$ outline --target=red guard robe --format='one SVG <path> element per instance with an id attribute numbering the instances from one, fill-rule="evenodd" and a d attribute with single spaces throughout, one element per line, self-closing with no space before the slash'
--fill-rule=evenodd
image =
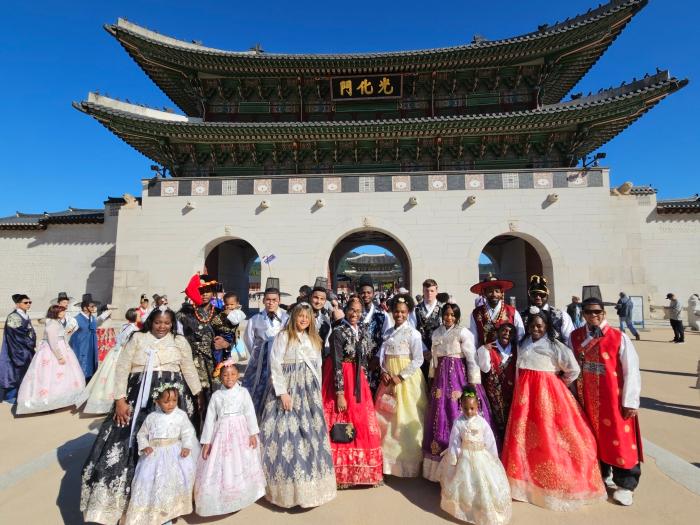
<path id="1" fill-rule="evenodd" d="M 623 372 L 619 354 L 622 337 L 622 333 L 606 324 L 602 327 L 603 337 L 597 338 L 588 337 L 587 326 L 572 331 L 571 340 L 573 350 L 581 368 L 581 373 L 576 382 L 577 397 L 587 416 L 597 442 L 599 460 L 607 464 L 629 470 L 643 460 L 641 439 L 638 418 L 623 419 L 621 411 L 621 394 L 623 386 Z"/>
<path id="2" fill-rule="evenodd" d="M 495 319 L 490 318 L 488 312 L 488 306 L 485 304 L 478 307 L 473 310 L 472 314 L 475 321 L 479 340 L 475 342 L 477 348 L 485 344 L 495 341 L 496 337 L 496 329 L 501 323 L 508 322 L 514 324 L 516 309 L 512 306 L 501 302 L 501 308 Z"/>

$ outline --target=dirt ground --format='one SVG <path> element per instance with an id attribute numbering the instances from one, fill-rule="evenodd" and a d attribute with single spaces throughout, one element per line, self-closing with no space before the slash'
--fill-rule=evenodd
<path id="1" fill-rule="evenodd" d="M 513 523 L 545 525 L 566 521 L 567 525 L 586 524 L 656 523 L 673 524 L 697 523 L 700 496 L 679 483 L 677 472 L 667 468 L 668 457 L 675 459 L 696 481 L 700 479 L 700 468 L 692 469 L 689 464 L 700 466 L 700 391 L 695 388 L 700 350 L 700 334 L 687 332 L 685 345 L 670 344 L 671 330 L 656 328 L 642 334 L 643 341 L 636 344 L 640 357 L 643 383 L 640 421 L 644 438 L 666 451 L 661 459 L 647 455 L 640 486 L 635 493 L 635 504 L 628 508 L 616 505 L 610 500 L 573 513 L 562 514 L 523 503 L 513 503 Z M 0 523 L 83 524 L 79 511 L 80 471 L 101 419 L 81 416 L 67 410 L 45 415 L 14 417 L 9 404 L 2 403 L 0 410 Z M 405 479 L 389 478 L 385 486 L 372 489 L 354 489 L 341 491 L 335 500 L 317 509 L 284 511 L 274 508 L 263 500 L 235 514 L 216 519 L 203 519 L 192 515 L 179 519 L 179 523 L 209 523 L 312 524 L 357 525 L 391 522 L 409 524 L 458 523 L 439 508 L 439 486 L 421 479 Z"/>

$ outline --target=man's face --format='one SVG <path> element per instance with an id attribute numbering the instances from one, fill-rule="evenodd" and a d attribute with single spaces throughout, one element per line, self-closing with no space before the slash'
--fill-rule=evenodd
<path id="1" fill-rule="evenodd" d="M 201 297 L 203 306 L 204 305 L 209 304 L 213 296 L 212 292 L 210 291 L 206 291 L 208 292 L 201 292 Z"/>
<path id="2" fill-rule="evenodd" d="M 18 303 L 16 303 L 16 307 L 25 312 L 29 311 L 31 307 L 32 302 L 31 299 L 27 298 L 25 299 L 24 299 Z"/>
<path id="3" fill-rule="evenodd" d="M 263 302 L 266 312 L 274 312 L 277 310 L 280 300 L 279 295 L 273 293 L 271 294 L 266 294 L 264 297 Z"/>
<path id="4" fill-rule="evenodd" d="M 322 309 L 325 305 L 326 301 L 326 294 L 323 292 L 318 290 L 313 292 L 310 299 L 313 310 L 317 312 Z"/>
<path id="5" fill-rule="evenodd" d="M 423 300 L 425 303 L 432 304 L 436 299 L 437 294 L 438 290 L 437 286 L 429 286 L 427 287 L 423 287 Z"/>
<path id="6" fill-rule="evenodd" d="M 498 305 L 499 301 L 503 300 L 503 289 L 496 287 L 492 287 L 487 289 L 485 295 L 488 303 L 492 308 Z"/>
<path id="7" fill-rule="evenodd" d="M 374 291 L 373 287 L 369 286 L 363 286 L 360 290 L 359 295 L 365 306 L 369 306 L 373 299 L 374 295 Z"/>
<path id="8" fill-rule="evenodd" d="M 594 327 L 600 326 L 605 319 L 606 315 L 605 311 L 600 305 L 596 304 L 588 304 L 583 308 L 582 312 L 587 324 Z"/>
<path id="9" fill-rule="evenodd" d="M 66 299 L 62 300 L 57 302 L 58 305 L 66 309 L 68 308 L 68 303 L 70 302 Z"/>
<path id="10" fill-rule="evenodd" d="M 531 303 L 535 306 L 541 308 L 547 303 L 548 297 L 546 293 L 540 292 L 531 292 L 530 297 Z"/>

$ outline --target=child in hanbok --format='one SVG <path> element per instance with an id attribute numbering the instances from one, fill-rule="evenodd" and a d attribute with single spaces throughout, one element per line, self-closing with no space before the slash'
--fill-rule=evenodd
<path id="1" fill-rule="evenodd" d="M 133 332 L 137 330 L 138 315 L 136 309 L 130 308 L 125 312 L 125 317 L 128 322 L 122 326 L 116 340 L 115 346 L 106 356 L 76 403 L 76 408 L 84 404 L 83 412 L 87 414 L 107 414 L 111 409 L 114 402 L 114 379 L 118 358 L 122 349 L 126 344 Z"/>
<path id="2" fill-rule="evenodd" d="M 262 468 L 257 436 L 259 432 L 254 406 L 248 391 L 238 384 L 239 371 L 233 359 L 229 359 L 218 364 L 213 375 L 220 378 L 222 387 L 213 394 L 209 403 L 201 438 L 202 452 L 197 467 L 197 473 L 194 491 L 196 513 L 201 516 L 213 516 L 235 512 L 251 504 L 265 495 L 265 478 Z"/>
<path id="3" fill-rule="evenodd" d="M 152 394 L 156 399 L 157 409 L 148 415 L 137 434 L 138 451 L 140 458 L 137 464 L 131 488 L 130 500 L 126 516 L 125 525 L 159 525 L 168 523 L 174 518 L 192 513 L 192 498 L 199 445 L 196 438 L 195 430 L 186 413 L 177 407 L 181 386 L 175 383 L 164 383 Z"/>
<path id="4" fill-rule="evenodd" d="M 85 387 L 85 379 L 81 368 L 76 356 L 66 341 L 65 328 L 62 323 L 66 310 L 63 306 L 53 305 L 49 309 L 46 316 L 46 327 L 43 340 L 33 358 L 19 388 L 17 399 L 17 414 L 29 414 L 49 411 L 73 405 L 81 394 Z"/>
<path id="5" fill-rule="evenodd" d="M 383 474 L 401 477 L 418 477 L 422 470 L 423 455 L 421 446 L 423 439 L 423 425 L 427 402 L 425 378 L 420 371 L 423 360 L 422 340 L 419 332 L 408 323 L 408 317 L 415 304 L 409 294 L 399 294 L 393 298 L 391 306 L 395 326 L 386 332 L 379 356 L 381 371 L 381 383 L 377 391 L 375 405 L 377 420 L 382 437 L 383 465 Z"/>
<path id="6" fill-rule="evenodd" d="M 479 525 L 504 525 L 510 521 L 512 509 L 509 483 L 503 466 L 499 460 L 495 437 L 490 425 L 479 413 L 479 401 L 475 387 L 467 386 L 462 393 L 461 404 L 463 415 L 456 420 L 451 431 L 448 450 L 441 461 L 439 470 L 441 485 L 441 508 L 458 519 Z"/>

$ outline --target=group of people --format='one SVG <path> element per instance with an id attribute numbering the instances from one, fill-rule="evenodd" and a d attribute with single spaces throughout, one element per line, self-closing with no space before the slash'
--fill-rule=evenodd
<path id="1" fill-rule="evenodd" d="M 31 301 L 25 296 L 14 296 L 17 310 L 8 317 L 0 363 L 0 380 L 8 376 L 5 360 L 10 359 L 15 383 L 0 381 L 0 385 L 19 386 L 18 411 L 24 399 L 42 399 L 41 386 L 57 401 L 33 406 L 35 412 L 84 403 L 91 413 L 107 413 L 83 468 L 80 503 L 86 522 L 160 524 L 193 511 L 205 517 L 235 512 L 264 496 L 277 507 L 316 507 L 334 498 L 338 488 L 382 485 L 385 476 L 422 477 L 441 484 L 441 507 L 456 518 L 478 524 L 505 524 L 511 519 L 511 498 L 556 510 L 571 510 L 606 498 L 606 485 L 617 503 L 629 505 L 639 480 L 642 454 L 637 413 L 641 385 L 637 355 L 629 337 L 607 324 L 603 302 L 597 297 L 580 302 L 583 325 L 577 328 L 569 314 L 550 305 L 546 278 L 535 275 L 529 280 L 529 306 L 520 313 L 503 299 L 512 282 L 490 278 L 470 288 L 480 298 L 465 324 L 460 307 L 438 292 L 437 282 L 427 278 L 418 304 L 407 292 L 391 296 L 387 312 L 376 303 L 374 283 L 365 275 L 341 307 L 330 304 L 328 290 L 320 283 L 306 290 L 291 307 L 281 308 L 279 287 L 268 287 L 263 294 L 263 309 L 248 319 L 241 339 L 237 331 L 245 317 L 235 294 L 224 294 L 220 310 L 213 302 L 222 286 L 208 275 L 193 275 L 185 290 L 188 300 L 176 314 L 165 302 L 129 310 L 114 346 L 89 382 L 67 340 L 70 324 L 60 304 L 50 307 L 44 339 L 27 371 L 13 365 L 22 352 L 33 353 L 35 336 L 26 312 Z M 87 304 L 87 321 L 97 324 L 96 305 Z M 59 373 L 70 389 L 56 386 Z M 241 382 L 241 361 L 248 363 Z"/>

